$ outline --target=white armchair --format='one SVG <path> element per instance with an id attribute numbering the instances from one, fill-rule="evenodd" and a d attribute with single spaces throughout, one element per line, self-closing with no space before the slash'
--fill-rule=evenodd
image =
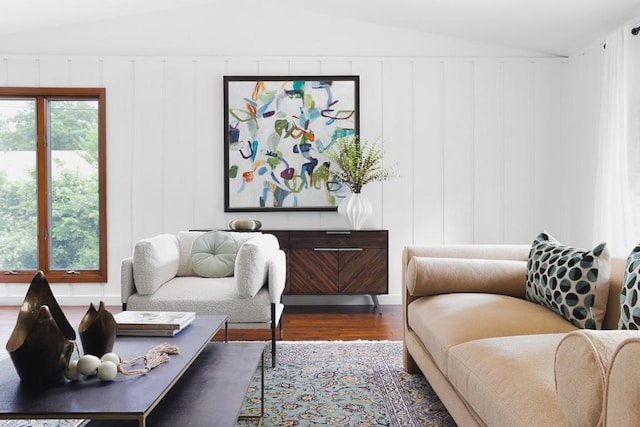
<path id="1" fill-rule="evenodd" d="M 276 364 L 276 330 L 279 326 L 281 340 L 283 333 L 282 317 L 284 309 L 282 299 L 286 276 L 286 263 L 285 254 L 280 248 L 277 238 L 271 234 L 215 231 L 209 232 L 183 231 L 176 235 L 163 234 L 136 242 L 132 257 L 123 259 L 121 265 L 121 300 L 124 310 L 193 311 L 199 314 L 226 315 L 228 319 L 224 336 L 228 339 L 228 327 L 239 329 L 271 328 L 272 364 Z"/>

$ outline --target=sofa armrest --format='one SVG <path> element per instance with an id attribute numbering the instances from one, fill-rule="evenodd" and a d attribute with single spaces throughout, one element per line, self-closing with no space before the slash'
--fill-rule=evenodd
<path id="1" fill-rule="evenodd" d="M 284 291 L 286 280 L 286 256 L 283 250 L 279 250 L 269 261 L 268 281 L 269 293 L 271 303 L 277 304 L 281 303 L 282 295 Z"/>
<path id="2" fill-rule="evenodd" d="M 606 426 L 625 427 L 636 427 L 640 418 L 640 408 L 637 403 L 640 386 L 640 378 L 637 374 L 638 366 L 638 360 L 640 360 L 640 331 L 627 331 L 627 338 L 618 345 L 612 359 L 607 380 L 607 394 L 605 404 L 605 412 Z"/>
<path id="3" fill-rule="evenodd" d="M 621 426 L 626 424 L 605 422 L 606 413 L 617 413 L 616 417 L 626 418 L 631 406 L 622 406 L 621 411 L 606 411 L 607 402 L 612 403 L 611 391 L 607 392 L 607 388 L 612 364 L 621 344 L 628 341 L 630 337 L 639 335 L 638 331 L 598 330 L 584 330 L 575 331 L 567 334 L 558 345 L 556 350 L 554 370 L 557 396 L 565 417 L 566 426 Z M 625 371 L 620 382 L 624 385 L 631 376 L 628 372 L 634 372 L 635 368 L 631 364 L 632 370 Z M 636 339 L 638 343 L 635 353 L 635 365 L 640 355 L 640 339 Z M 636 406 L 637 393 L 633 392 L 634 397 L 628 397 L 634 401 L 632 406 Z M 637 422 L 638 417 L 632 417 L 632 421 Z M 640 410 L 635 414 L 640 416 Z M 633 386 L 637 387 L 640 381 Z"/>
<path id="4" fill-rule="evenodd" d="M 133 257 L 129 257 L 121 260 L 121 303 L 126 304 L 129 296 L 136 292 L 133 273 Z"/>

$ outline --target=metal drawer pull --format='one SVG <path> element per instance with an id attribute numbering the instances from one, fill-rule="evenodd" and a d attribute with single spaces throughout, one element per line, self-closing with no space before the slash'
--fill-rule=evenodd
<path id="1" fill-rule="evenodd" d="M 364 249 L 362 248 L 315 248 L 312 250 L 320 252 L 354 252 L 361 251 Z"/>
<path id="2" fill-rule="evenodd" d="M 329 235 L 349 235 L 352 233 L 349 231 L 326 231 L 326 234 Z"/>

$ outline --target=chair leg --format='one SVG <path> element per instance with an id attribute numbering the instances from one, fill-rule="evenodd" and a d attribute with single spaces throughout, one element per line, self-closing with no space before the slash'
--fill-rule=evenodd
<path id="1" fill-rule="evenodd" d="M 280 319 L 279 320 L 280 324 L 279 322 L 280 338 L 278 339 L 282 340 L 284 339 L 283 332 L 284 325 L 284 321 L 283 316 L 284 318 L 284 312 L 283 312 Z"/>
<path id="2" fill-rule="evenodd" d="M 228 321 L 225 321 L 225 342 L 228 342 Z"/>
<path id="3" fill-rule="evenodd" d="M 272 367 L 276 367 L 276 321 L 277 323 L 276 314 L 276 305 L 272 303 L 271 306 L 271 339 Z"/>

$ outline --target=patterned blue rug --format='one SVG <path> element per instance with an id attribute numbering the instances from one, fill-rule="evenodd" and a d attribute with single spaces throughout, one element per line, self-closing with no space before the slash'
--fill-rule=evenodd
<path id="1" fill-rule="evenodd" d="M 265 363 L 265 415 L 264 426 L 404 426 L 431 426 L 446 427 L 456 425 L 428 383 L 422 375 L 407 374 L 402 368 L 402 342 L 357 341 L 353 342 L 278 342 L 278 358 L 276 368 L 271 368 L 270 354 Z M 260 414 L 260 376 L 258 370 L 246 398 L 243 413 Z M 251 426 L 257 423 L 241 420 L 237 426 Z"/>
<path id="2" fill-rule="evenodd" d="M 370 427 L 375 426 L 422 427 L 456 427 L 454 422 L 423 376 L 408 374 L 402 368 L 402 343 L 398 341 L 343 341 L 337 342 L 320 341 L 316 342 L 279 342 L 277 366 L 272 369 L 269 351 L 265 352 L 265 427 L 304 426 Z M 75 427 L 84 424 L 81 420 L 25 420 L 19 421 L 0 421 L 0 427 Z M 243 413 L 260 414 L 260 375 L 258 369 L 245 399 Z M 256 426 L 257 422 L 241 420 L 236 426 Z"/>

